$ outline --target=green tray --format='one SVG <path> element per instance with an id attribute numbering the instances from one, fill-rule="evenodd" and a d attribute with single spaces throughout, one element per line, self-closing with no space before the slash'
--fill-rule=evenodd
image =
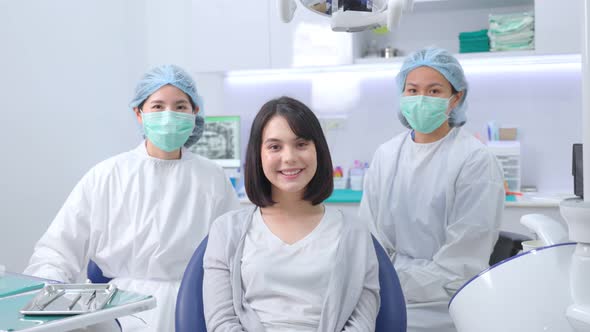
<path id="1" fill-rule="evenodd" d="M 7 273 L 0 277 L 0 298 L 1 298 L 42 288 L 44 287 L 45 283 L 43 280 L 37 278 L 25 276 L 19 274 Z"/>

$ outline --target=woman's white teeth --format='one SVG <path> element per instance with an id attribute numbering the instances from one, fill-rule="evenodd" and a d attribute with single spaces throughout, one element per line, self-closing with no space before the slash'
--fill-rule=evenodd
<path id="1" fill-rule="evenodd" d="M 288 176 L 292 176 L 297 174 L 301 172 L 301 169 L 297 170 L 289 171 L 281 171 L 281 173 Z"/>

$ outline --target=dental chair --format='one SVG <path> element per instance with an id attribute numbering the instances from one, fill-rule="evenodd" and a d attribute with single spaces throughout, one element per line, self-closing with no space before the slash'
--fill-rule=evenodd
<path id="1" fill-rule="evenodd" d="M 94 261 L 90 260 L 88 264 L 87 271 L 87 278 L 93 282 L 91 283 L 108 283 L 111 279 L 104 276 L 102 271 Z"/>
<path id="2" fill-rule="evenodd" d="M 185 271 L 178 294 L 176 306 L 176 332 L 207 332 L 204 317 L 202 292 L 203 274 L 203 257 L 206 249 L 208 237 L 205 237 L 194 253 Z M 376 323 L 376 332 L 405 332 L 407 327 L 406 306 L 400 283 L 394 268 L 388 256 L 374 237 L 373 240 L 379 264 L 379 275 L 381 304 Z"/>

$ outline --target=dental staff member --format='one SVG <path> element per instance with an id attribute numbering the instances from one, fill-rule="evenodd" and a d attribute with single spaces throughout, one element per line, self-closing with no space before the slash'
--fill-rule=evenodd
<path id="1" fill-rule="evenodd" d="M 376 152 L 365 179 L 363 196 L 359 213 L 367 220 L 371 220 L 371 230 L 389 253 L 396 269 L 406 298 L 409 332 L 435 332 L 456 331 L 447 308 L 450 299 L 460 286 L 488 266 L 489 258 L 498 236 L 504 202 L 503 174 L 498 163 L 490 151 L 462 127 L 466 123 L 465 102 L 468 88 L 462 67 L 457 60 L 445 50 L 428 48 L 420 50 L 408 56 L 396 78 L 400 93 L 399 118 L 404 126 L 410 129 L 380 146 Z"/>
<path id="2" fill-rule="evenodd" d="M 176 297 L 184 270 L 196 247 L 208 232 L 212 220 L 238 206 L 237 196 L 222 169 L 207 159 L 191 153 L 184 146 L 196 143 L 203 131 L 204 121 L 195 83 L 185 71 L 175 65 L 163 65 L 148 71 L 138 84 L 131 106 L 146 137 L 135 149 L 115 156 L 96 165 L 77 184 L 46 232 L 36 245 L 29 264 L 24 273 L 65 282 L 77 282 L 90 259 L 96 262 L 106 277 L 114 278 L 112 282 L 122 289 L 155 296 L 158 306 L 153 310 L 120 319 L 124 331 L 174 331 L 174 317 Z"/>
<path id="3" fill-rule="evenodd" d="M 297 331 L 302 332 L 373 332 L 380 303 L 378 272 L 379 268 L 371 236 L 365 223 L 358 221 L 358 216 L 346 216 L 339 210 L 322 203 L 333 191 L 331 158 L 327 143 L 318 120 L 309 108 L 295 99 L 283 97 L 266 103 L 255 117 L 250 134 L 246 157 L 245 182 L 247 195 L 256 206 L 227 213 L 215 221 L 211 228 L 203 265 L 204 270 L 203 295 L 204 313 L 208 332 L 242 331 L 261 332 Z"/>

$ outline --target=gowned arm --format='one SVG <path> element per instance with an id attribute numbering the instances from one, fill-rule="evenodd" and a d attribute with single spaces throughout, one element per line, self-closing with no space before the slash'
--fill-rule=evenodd
<path id="1" fill-rule="evenodd" d="M 451 219 L 446 229 L 446 240 L 444 244 L 431 260 L 421 259 L 416 259 L 403 255 L 398 252 L 395 263 L 408 303 L 439 301 L 444 301 L 454 294 L 463 283 L 484 269 L 488 267 L 489 258 L 498 235 L 504 203 L 504 191 L 500 176 L 496 176 L 491 180 L 480 180 L 470 183 L 458 183 Z"/>
<path id="2" fill-rule="evenodd" d="M 88 260 L 88 247 L 90 235 L 90 207 L 85 189 L 87 180 L 85 176 L 76 186 L 60 210 L 48 229 L 35 246 L 34 252 L 24 273 L 43 278 L 66 282 L 76 282 Z"/>

